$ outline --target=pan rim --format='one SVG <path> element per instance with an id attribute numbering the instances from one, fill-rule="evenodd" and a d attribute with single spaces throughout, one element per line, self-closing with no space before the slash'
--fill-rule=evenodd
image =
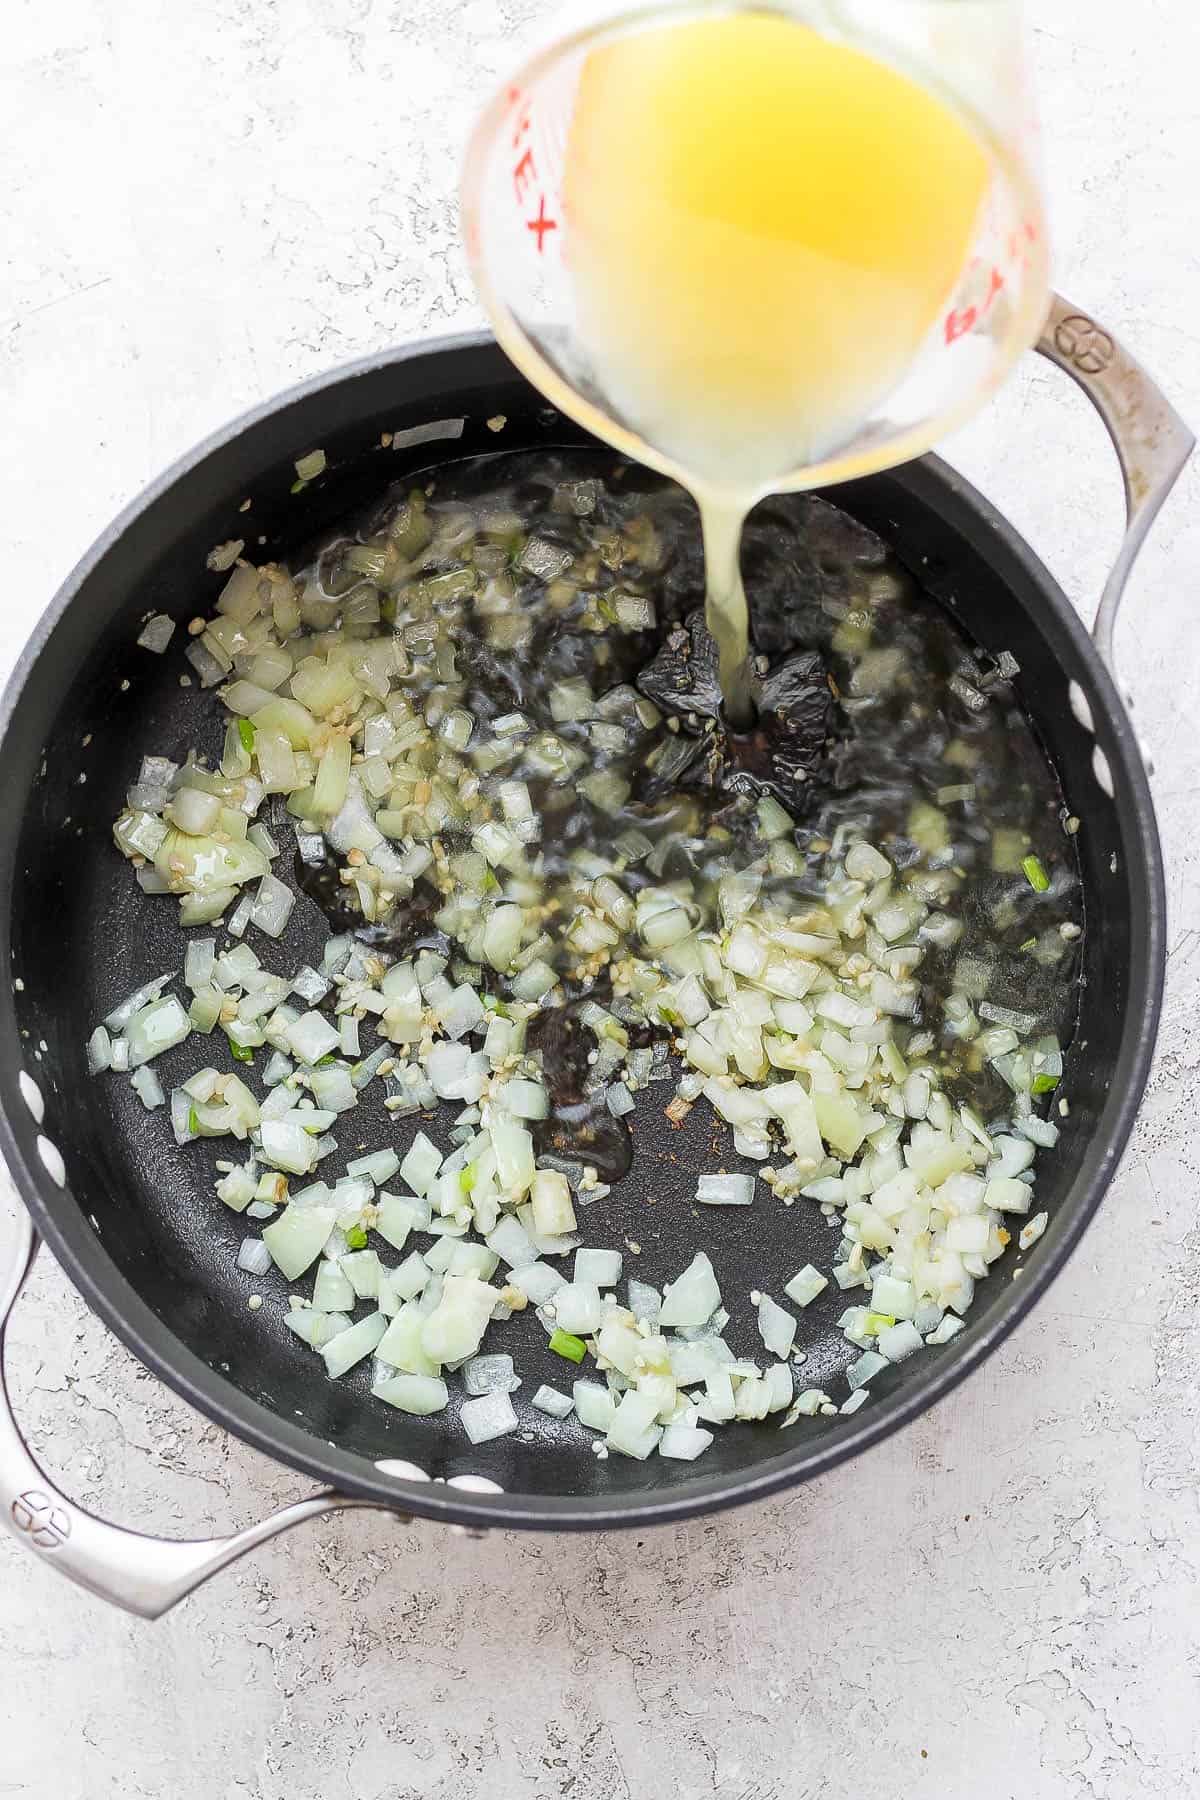
<path id="1" fill-rule="evenodd" d="M 199 1413 L 265 1455 L 340 1491 L 398 1512 L 485 1528 L 580 1530 L 645 1527 L 747 1503 L 820 1475 L 873 1447 L 942 1400 L 983 1362 L 1032 1310 L 1073 1254 L 1108 1189 L 1130 1135 L 1148 1078 L 1162 1004 L 1166 954 L 1164 866 L 1148 779 L 1134 730 L 1114 683 L 1060 586 L 1013 526 L 966 480 L 938 458 L 929 456 L 905 467 L 907 477 L 970 512 L 990 537 L 989 551 L 1002 552 L 1034 582 L 1046 606 L 1046 622 L 1077 653 L 1098 700 L 1097 736 L 1112 769 L 1121 838 L 1141 854 L 1127 869 L 1134 926 L 1128 1009 L 1102 1122 L 1085 1152 L 1071 1189 L 1070 1216 L 993 1307 L 986 1325 L 959 1340 L 885 1403 L 862 1410 L 838 1428 L 731 1475 L 700 1476 L 677 1487 L 597 1495 L 479 1494 L 433 1481 L 418 1483 L 389 1476 L 360 1454 L 336 1448 L 246 1394 L 182 1343 L 109 1259 L 76 1200 L 68 1208 L 38 1158 L 36 1127 L 18 1098 L 17 1078 L 23 1067 L 12 982 L 9 906 L 5 906 L 0 961 L 0 1075 L 11 1102 L 0 1111 L 0 1149 L 38 1231 L 85 1301 L 140 1362 Z M 298 403 L 404 362 L 465 352 L 492 352 L 508 366 L 491 335 L 482 331 L 425 339 L 347 362 L 282 391 L 226 424 L 176 461 L 117 515 L 67 577 L 19 655 L 0 701 L 0 745 L 11 730 L 28 678 L 83 584 L 135 522 L 199 465 L 254 427 Z M 11 891 L 10 859 L 3 879 Z"/>

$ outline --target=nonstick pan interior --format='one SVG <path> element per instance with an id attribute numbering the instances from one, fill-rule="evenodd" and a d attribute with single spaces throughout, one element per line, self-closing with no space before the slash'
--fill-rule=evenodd
<path id="1" fill-rule="evenodd" d="M 919 1407 L 984 1352 L 1067 1252 L 1101 1193 L 1139 1097 L 1158 998 L 1157 847 L 1137 757 L 1102 670 L 1046 573 L 973 496 L 933 461 L 839 489 L 829 497 L 889 541 L 928 593 L 988 650 L 1012 649 L 1022 666 L 1018 692 L 1085 828 L 1077 838 L 1087 910 L 1079 1025 L 1069 1064 L 1070 1111 L 1058 1149 L 1039 1161 L 1039 1203 L 1050 1207 L 1053 1225 L 1016 1284 L 1012 1253 L 980 1288 L 963 1337 L 878 1379 L 868 1407 L 854 1419 L 806 1420 L 781 1434 L 776 1419 L 721 1431 L 700 1466 L 595 1458 L 582 1427 L 549 1420 L 528 1404 L 540 1381 L 568 1385 L 574 1371 L 551 1354 L 532 1315 L 504 1330 L 518 1367 L 520 1433 L 473 1449 L 457 1421 L 458 1395 L 444 1414 L 410 1419 L 369 1398 L 367 1364 L 337 1383 L 285 1327 L 276 1275 L 255 1279 L 236 1269 L 237 1243 L 253 1228 L 214 1199 L 213 1163 L 230 1148 L 223 1139 L 176 1150 L 164 1114 L 147 1114 L 125 1080 L 86 1077 L 84 1040 L 100 1016 L 148 976 L 181 968 L 184 944 L 173 905 L 141 894 L 111 844 L 110 827 L 143 752 L 182 758 L 189 747 L 220 748 L 219 702 L 181 681 L 182 633 L 162 659 L 133 646 L 143 616 L 153 609 L 184 621 L 209 606 L 222 577 L 205 573 L 205 552 L 228 537 L 246 536 L 248 555 L 285 560 L 402 475 L 475 454 L 590 442 L 538 400 L 491 347 L 473 346 L 358 374 L 259 419 L 177 479 L 103 546 L 19 682 L 5 744 L 12 811 L 5 841 L 19 1054 L 46 1098 L 46 1128 L 67 1164 L 66 1193 L 35 1169 L 35 1210 L 78 1281 L 127 1339 L 170 1378 L 176 1349 L 195 1354 L 185 1388 L 205 1409 L 294 1461 L 307 1433 L 315 1463 L 337 1445 L 347 1482 L 362 1485 L 379 1459 L 407 1459 L 434 1475 L 487 1474 L 510 1494 L 571 1496 L 601 1509 L 654 1488 L 732 1499 L 748 1474 L 812 1468 Z M 634 1173 L 582 1217 L 586 1242 L 623 1250 L 628 1271 L 659 1284 L 705 1245 L 742 1322 L 729 1331 L 735 1349 L 754 1354 L 752 1288 L 778 1288 L 806 1261 L 827 1269 L 839 1235 L 808 1202 L 785 1207 L 763 1192 L 752 1209 L 696 1209 L 696 1173 L 740 1166 L 721 1124 L 702 1106 L 677 1130 L 661 1114 L 668 1088 L 639 1095 Z M 804 1382 L 823 1386 L 856 1355 L 834 1325 L 846 1301 L 834 1286 L 803 1314 Z M 281 973 L 318 957 L 328 925 L 303 894 L 281 946 L 255 939 L 256 953 Z M 390 1142 L 402 1151 L 421 1120 L 390 1121 L 376 1099 L 340 1121 L 341 1157 Z M 460 437 L 395 450 L 380 437 L 439 413 L 465 421 Z M 1093 738 L 1067 702 L 1072 678 L 1086 697 L 1115 778 L 1115 801 L 1096 783 Z M 321 443 L 331 468 L 320 485 L 293 496 L 293 458 Z M 156 1065 L 168 1089 L 204 1060 L 192 1038 Z M 15 1100 L 16 1057 L 10 1044 L 4 1084 Z M 25 1134 L 17 1158 L 35 1166 Z M 272 1415 L 291 1429 L 274 1441 Z"/>

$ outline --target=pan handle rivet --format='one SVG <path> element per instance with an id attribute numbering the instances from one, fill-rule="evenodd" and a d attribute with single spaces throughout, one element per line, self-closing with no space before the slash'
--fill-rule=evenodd
<path id="1" fill-rule="evenodd" d="M 50 1177 L 61 1188 L 65 1188 L 67 1184 L 66 1168 L 61 1153 L 55 1144 L 46 1135 L 39 1135 L 37 1141 L 37 1150 L 39 1158 Z"/>
<path id="2" fill-rule="evenodd" d="M 45 1111 L 44 1099 L 35 1081 L 26 1071 L 21 1070 L 18 1077 L 18 1084 L 22 1097 L 31 1116 L 38 1125 L 42 1123 Z"/>
<path id="3" fill-rule="evenodd" d="M 399 1459 L 385 1459 L 376 1461 L 375 1466 L 380 1472 L 404 1480 L 426 1482 L 430 1480 L 429 1474 L 414 1463 Z"/>
<path id="4" fill-rule="evenodd" d="M 492 1494 L 504 1493 L 502 1486 L 488 1478 L 477 1475 L 467 1474 L 448 1478 L 446 1485 L 470 1492 Z"/>
<path id="5" fill-rule="evenodd" d="M 1094 735 L 1095 728 L 1089 701 L 1078 681 L 1071 680 L 1068 690 L 1068 697 L 1071 710 L 1078 723 L 1086 730 Z"/>

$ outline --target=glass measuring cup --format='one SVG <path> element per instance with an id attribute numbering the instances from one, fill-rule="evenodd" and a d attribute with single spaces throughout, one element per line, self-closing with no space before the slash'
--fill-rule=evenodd
<path id="1" fill-rule="evenodd" d="M 639 5 L 593 5 L 523 66 L 486 107 L 469 145 L 462 191 L 465 238 L 476 283 L 500 340 L 516 364 L 562 410 L 623 451 L 681 481 L 735 519 L 733 557 L 741 515 L 764 493 L 829 483 L 895 464 L 921 452 L 977 409 L 1038 334 L 1049 301 L 1046 238 L 1018 7 L 1013 0 L 799 0 L 743 6 L 645 1 Z M 600 58 L 635 36 L 745 12 L 806 27 L 822 45 L 863 54 L 942 103 L 966 127 L 986 166 L 977 211 L 923 330 L 840 414 L 831 413 L 818 432 L 809 421 L 766 433 L 749 410 L 706 448 L 665 428 L 644 379 L 623 379 L 604 349 L 581 282 L 590 222 L 569 177 L 573 133 L 579 132 L 579 99 Z M 659 300 L 668 241 L 639 257 L 634 245 L 621 279 L 648 315 Z M 859 308 L 836 352 L 849 367 L 855 361 L 853 336 L 871 342 L 870 315 Z M 754 438 L 758 463 L 731 465 L 730 445 Z M 817 153 L 803 172 L 810 185 L 833 178 Z M 616 159 L 630 200 L 639 200 L 637 175 Z M 940 191 L 934 170 L 923 203 L 936 210 Z M 888 158 L 887 118 L 880 118 L 879 157 Z M 762 342 L 764 369 L 777 346 Z M 632 45 L 639 58 L 653 39 Z"/>

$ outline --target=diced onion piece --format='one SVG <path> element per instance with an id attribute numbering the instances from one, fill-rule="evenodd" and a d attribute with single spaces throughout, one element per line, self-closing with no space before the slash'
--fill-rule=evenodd
<path id="1" fill-rule="evenodd" d="M 705 1322 L 721 1304 L 720 1291 L 709 1258 L 702 1252 L 698 1252 L 687 1270 L 665 1289 L 660 1316 L 660 1325 L 681 1328 L 697 1327 Z"/>
<path id="2" fill-rule="evenodd" d="M 644 1336 L 621 1313 L 610 1308 L 602 1308 L 603 1322 L 597 1335 L 597 1355 L 630 1380 L 639 1379 L 648 1373 L 668 1373 L 670 1369 L 670 1354 L 665 1338 Z"/>
<path id="3" fill-rule="evenodd" d="M 797 1320 L 765 1294 L 759 1300 L 758 1313 L 758 1329 L 765 1347 L 777 1357 L 786 1359 L 790 1355 L 795 1339 Z"/>
<path id="4" fill-rule="evenodd" d="M 233 1213 L 245 1213 L 258 1189 L 254 1177 L 247 1168 L 232 1168 L 216 1185 L 216 1198 Z"/>
<path id="5" fill-rule="evenodd" d="M 175 797 L 168 810 L 168 817 L 177 828 L 193 836 L 207 836 L 215 829 L 220 819 L 222 809 L 220 797 L 193 787 L 181 787 Z"/>
<path id="6" fill-rule="evenodd" d="M 159 997 L 171 976 L 166 974 L 147 983 L 130 994 L 104 1018 L 104 1025 L 111 1032 L 121 1032 L 133 1016 Z"/>
<path id="7" fill-rule="evenodd" d="M 251 922 L 268 936 L 277 939 L 283 935 L 295 903 L 295 894 L 287 885 L 268 873 L 261 880 L 250 913 Z"/>
<path id="8" fill-rule="evenodd" d="M 185 953 L 184 982 L 193 995 L 212 984 L 216 941 L 214 937 L 190 939 Z"/>
<path id="9" fill-rule="evenodd" d="M 501 904 L 492 908 L 485 923 L 482 944 L 482 955 L 492 968 L 502 973 L 508 970 L 519 948 L 524 925 L 524 917 L 520 907 L 512 904 Z"/>
<path id="10" fill-rule="evenodd" d="M 338 1263 L 328 1260 L 322 1260 L 315 1278 L 313 1292 L 313 1306 L 324 1311 L 351 1311 L 355 1305 L 356 1290 Z"/>
<path id="11" fill-rule="evenodd" d="M 307 1307 L 291 1310 L 285 1317 L 285 1323 L 301 1340 L 312 1348 L 318 1350 L 333 1337 L 348 1327 L 350 1320 L 343 1314 L 327 1314 L 314 1308 Z"/>
<path id="12" fill-rule="evenodd" d="M 418 1132 L 410 1148 L 401 1163 L 399 1172 L 401 1177 L 416 1194 L 423 1196 L 427 1194 L 442 1165 L 443 1154 L 423 1132 Z"/>
<path id="13" fill-rule="evenodd" d="M 799 1306 L 806 1307 L 821 1293 L 828 1287 L 828 1278 L 824 1276 L 811 1264 L 806 1264 L 784 1287 L 783 1292 Z"/>
<path id="14" fill-rule="evenodd" d="M 768 1413 L 783 1411 L 792 1404 L 794 1388 L 791 1370 L 786 1363 L 780 1362 L 771 1366 L 766 1373 L 765 1380 L 769 1395 L 767 1409 Z"/>
<path id="15" fill-rule="evenodd" d="M 468 1395 L 476 1397 L 496 1392 L 507 1394 L 516 1390 L 520 1385 L 520 1378 L 515 1375 L 512 1355 L 506 1354 L 475 1356 L 463 1366 L 462 1373 L 463 1384 Z"/>
<path id="16" fill-rule="evenodd" d="M 946 1223 L 945 1242 L 950 1249 L 961 1254 L 982 1254 L 987 1248 L 990 1228 L 988 1219 L 984 1214 L 953 1217 Z"/>
<path id="17" fill-rule="evenodd" d="M 911 1318 L 918 1303 L 912 1282 L 887 1274 L 876 1275 L 872 1288 L 872 1308 L 877 1313 L 896 1318 Z"/>
<path id="18" fill-rule="evenodd" d="M 446 1384 L 440 1377 L 398 1372 L 377 1379 L 372 1388 L 373 1395 L 400 1410 L 416 1416 L 426 1416 L 445 1409 L 448 1404 L 449 1396 Z"/>
<path id="19" fill-rule="evenodd" d="M 315 1167 L 318 1156 L 316 1139 L 297 1122 L 294 1114 L 282 1119 L 264 1119 L 260 1127 L 261 1151 L 264 1160 L 289 1174 L 307 1174 Z"/>
<path id="20" fill-rule="evenodd" d="M 430 1280 L 432 1272 L 419 1252 L 414 1251 L 389 1275 L 392 1289 L 402 1301 L 411 1300 L 421 1293 Z"/>
<path id="21" fill-rule="evenodd" d="M 549 689 L 549 705 L 552 718 L 557 722 L 563 722 L 586 719 L 594 715 L 595 703 L 590 686 L 583 677 L 574 677 L 554 683 Z"/>
<path id="22" fill-rule="evenodd" d="M 511 1269 L 515 1271 L 538 1262 L 538 1252 L 518 1219 L 509 1215 L 501 1219 L 496 1226 L 486 1237 L 487 1246 Z"/>
<path id="23" fill-rule="evenodd" d="M 544 1085 L 530 1080 L 512 1078 L 505 1083 L 500 1096 L 501 1104 L 513 1117 L 523 1120 L 540 1121 L 546 1119 L 549 1113 L 549 1097 Z"/>
<path id="24" fill-rule="evenodd" d="M 329 742 L 319 760 L 316 779 L 312 790 L 311 811 L 314 818 L 332 818 L 339 813 L 346 801 L 351 761 L 351 745 L 348 737 L 336 737 Z"/>
<path id="25" fill-rule="evenodd" d="M 338 1031 L 325 1017 L 313 1010 L 303 1015 L 288 1028 L 287 1037 L 296 1058 L 311 1067 L 339 1047 L 340 1040 Z"/>
<path id="26" fill-rule="evenodd" d="M 607 1432 L 615 1415 L 617 1402 L 610 1390 L 593 1381 L 579 1380 L 573 1384 L 573 1399 L 576 1415 L 580 1422 L 591 1429 Z"/>
<path id="27" fill-rule="evenodd" d="M 731 1421 L 736 1415 L 736 1404 L 731 1377 L 726 1370 L 705 1377 L 705 1396 L 702 1406 L 702 1415 L 713 1422 L 720 1423 Z"/>
<path id="28" fill-rule="evenodd" d="M 614 1288 L 621 1279 L 623 1263 L 621 1254 L 615 1251 L 584 1248 L 576 1251 L 573 1274 L 574 1283 L 604 1288 Z"/>
<path id="29" fill-rule="evenodd" d="M 555 986 L 558 978 L 553 968 L 541 958 L 531 963 L 512 979 L 512 990 L 515 998 L 524 1001 L 539 1001 Z"/>
<path id="30" fill-rule="evenodd" d="M 326 469 L 326 452 L 319 448 L 305 454 L 296 460 L 294 465 L 298 481 L 304 483 L 312 480 L 319 476 Z"/>
<path id="31" fill-rule="evenodd" d="M 698 1338 L 693 1341 L 673 1339 L 668 1342 L 668 1351 L 671 1373 L 678 1387 L 682 1388 L 706 1381 L 711 1376 L 719 1374 L 726 1367 L 727 1354 L 723 1348 L 717 1348 L 718 1340 Z"/>
<path id="32" fill-rule="evenodd" d="M 498 1296 L 495 1290 L 472 1276 L 446 1276 L 437 1306 L 425 1321 L 421 1335 L 421 1347 L 432 1360 L 441 1363 L 460 1361 L 477 1350 L 486 1330 Z"/>
<path id="33" fill-rule="evenodd" d="M 443 1006 L 439 1008 L 441 1028 L 452 1041 L 466 1036 L 483 1019 L 483 1007 L 476 992 L 468 984 L 460 984 L 452 992 Z"/>
<path id="34" fill-rule="evenodd" d="M 340 1263 L 341 1271 L 349 1281 L 357 1298 L 378 1299 L 380 1266 L 376 1252 L 369 1249 L 361 1249 L 342 1256 Z"/>
<path id="35" fill-rule="evenodd" d="M 322 1348 L 321 1352 L 330 1379 L 338 1379 L 376 1349 L 388 1328 L 388 1320 L 378 1310 L 331 1338 Z"/>
<path id="36" fill-rule="evenodd" d="M 795 1403 L 797 1412 L 804 1416 L 814 1417 L 825 1407 L 833 1407 L 830 1398 L 822 1389 L 807 1389 L 800 1394 Z"/>
<path id="37" fill-rule="evenodd" d="M 599 1288 L 593 1283 L 569 1283 L 559 1287 L 552 1298 L 556 1325 L 565 1332 L 583 1336 L 589 1335 L 599 1329 L 603 1311 Z"/>
<path id="38" fill-rule="evenodd" d="M 1035 1114 L 1030 1114 L 1017 1119 L 1017 1129 L 1034 1144 L 1044 1148 L 1053 1148 L 1060 1135 L 1058 1127 L 1048 1120 L 1042 1118 Z"/>
<path id="39" fill-rule="evenodd" d="M 538 1260 L 511 1267 L 507 1284 L 525 1294 L 530 1303 L 538 1307 L 544 1306 L 565 1285 L 566 1277 L 548 1264 Z"/>
<path id="40" fill-rule="evenodd" d="M 228 933 L 237 938 L 242 937 L 250 921 L 255 899 L 250 893 L 243 893 L 227 923 Z"/>
<path id="41" fill-rule="evenodd" d="M 273 1265 L 270 1250 L 262 1240 L 257 1238 L 246 1238 L 239 1247 L 237 1258 L 237 1267 L 241 1270 L 255 1276 L 266 1274 Z"/>
<path id="42" fill-rule="evenodd" d="M 989 1209 L 1020 1214 L 1027 1214 L 1032 1203 L 1033 1189 L 1030 1183 L 1012 1177 L 998 1176 L 988 1182 L 985 1190 L 983 1203 Z"/>
<path id="43" fill-rule="evenodd" d="M 692 921 L 684 906 L 673 904 L 668 907 L 656 912 L 639 923 L 641 935 L 648 948 L 655 950 L 664 950 L 678 943 L 690 935 L 693 929 Z"/>
<path id="44" fill-rule="evenodd" d="M 911 1320 L 902 1320 L 880 1332 L 877 1339 L 878 1351 L 892 1363 L 902 1361 L 922 1347 L 922 1335 Z"/>
<path id="45" fill-rule="evenodd" d="M 532 1406 L 555 1418 L 562 1419 L 570 1415 L 574 1407 L 574 1402 L 572 1398 L 551 1386 L 543 1383 L 532 1396 Z"/>
<path id="46" fill-rule="evenodd" d="M 576 1217 L 567 1178 L 557 1170 L 539 1169 L 532 1176 L 530 1194 L 534 1223 L 538 1232 L 546 1236 L 555 1236 L 568 1234 L 576 1229 Z M 497 1154 L 498 1172 L 504 1185 L 508 1185 L 504 1177 L 499 1148 L 494 1130 L 493 1139 Z"/>
<path id="47" fill-rule="evenodd" d="M 657 1326 L 661 1309 L 661 1296 L 657 1288 L 630 1278 L 628 1285 L 628 1296 L 629 1308 L 637 1319 L 644 1320 L 652 1326 Z"/>
<path id="48" fill-rule="evenodd" d="M 657 1446 L 662 1434 L 656 1426 L 658 1406 L 656 1396 L 630 1389 L 620 1399 L 606 1434 L 606 1441 L 610 1447 L 638 1460 L 644 1460 Z"/>
<path id="49" fill-rule="evenodd" d="M 794 829 L 793 820 L 783 807 L 771 796 L 762 796 L 757 803 L 758 827 L 760 835 L 769 840 L 785 836 Z"/>
<path id="50" fill-rule="evenodd" d="M 993 1141 L 995 1156 L 992 1162 L 988 1164 L 987 1172 L 989 1179 L 996 1176 L 1011 1177 L 1020 1175 L 1030 1168 L 1034 1160 L 1035 1150 L 1031 1140 L 1000 1134 Z"/>
<path id="51" fill-rule="evenodd" d="M 699 1177 L 696 1198 L 701 1205 L 750 1205 L 754 1196 L 755 1177 L 751 1174 L 733 1174 L 729 1175 L 704 1175 Z"/>
<path id="52" fill-rule="evenodd" d="M 263 1238 L 276 1265 L 288 1281 L 295 1281 L 319 1256 L 335 1223 L 335 1213 L 332 1207 L 297 1207 L 293 1201 L 278 1219 L 264 1229 Z"/>
<path id="53" fill-rule="evenodd" d="M 161 654 L 165 652 L 175 631 L 175 622 L 166 614 L 155 614 L 146 623 L 136 639 L 137 644 L 157 654 Z"/>
<path id="54" fill-rule="evenodd" d="M 380 1361 L 413 1374 L 433 1375 L 438 1372 L 439 1362 L 427 1355 L 422 1345 L 422 1335 L 428 1313 L 422 1310 L 428 1301 L 430 1311 L 436 1306 L 440 1297 L 438 1278 L 432 1278 L 427 1285 L 420 1302 L 410 1301 L 403 1305 L 377 1347 L 377 1356 Z"/>
<path id="55" fill-rule="evenodd" d="M 188 1036 L 191 1026 L 187 1013 L 176 997 L 166 996 L 145 1007 L 129 1020 L 125 1033 L 128 1046 L 130 1068 L 137 1068 L 180 1043 Z"/>
<path id="56" fill-rule="evenodd" d="M 319 1108 L 337 1114 L 351 1109 L 357 1105 L 358 1095 L 349 1071 L 342 1064 L 327 1068 L 314 1070 L 311 1077 L 311 1092 Z"/>
<path id="57" fill-rule="evenodd" d="M 165 1103 L 165 1094 L 155 1072 L 148 1066 L 136 1068 L 132 1076 L 132 1085 L 147 1110 L 154 1110 Z"/>
<path id="58" fill-rule="evenodd" d="M 847 1378 L 852 1392 L 863 1387 L 879 1373 L 889 1366 L 887 1358 L 873 1351 L 867 1351 L 847 1369 Z"/>
<path id="59" fill-rule="evenodd" d="M 874 848 L 864 843 L 856 843 L 847 853 L 845 863 L 846 874 L 855 880 L 872 883 L 887 879 L 892 873 L 891 863 Z"/>
<path id="60" fill-rule="evenodd" d="M 483 1397 L 466 1401 L 460 1409 L 459 1417 L 465 1431 L 472 1444 L 480 1444 L 517 1430 L 518 1420 L 507 1392 L 492 1392 Z"/>
<path id="61" fill-rule="evenodd" d="M 364 1177 L 378 1187 L 400 1171 L 400 1159 L 394 1150 L 388 1148 L 348 1161 L 347 1172 L 350 1177 Z"/>

